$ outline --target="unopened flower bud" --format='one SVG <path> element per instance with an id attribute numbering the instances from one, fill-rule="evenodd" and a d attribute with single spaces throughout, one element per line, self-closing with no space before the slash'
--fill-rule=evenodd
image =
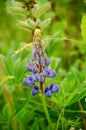
<path id="1" fill-rule="evenodd" d="M 55 71 L 47 67 L 45 68 L 44 69 L 44 74 L 49 77 L 51 78 L 55 77 L 56 73 Z"/>

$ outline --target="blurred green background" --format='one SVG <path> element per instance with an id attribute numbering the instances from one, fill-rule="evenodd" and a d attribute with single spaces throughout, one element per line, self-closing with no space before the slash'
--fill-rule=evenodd
<path id="1" fill-rule="evenodd" d="M 86 94 L 86 14 L 86 1 L 84 0 L 36 0 L 37 3 L 41 5 L 46 2 L 49 1 L 51 2 L 51 7 L 42 17 L 41 15 L 41 20 L 50 17 L 52 20 L 50 24 L 47 28 L 43 30 L 42 34 L 44 40 L 49 35 L 51 40 L 48 43 L 47 41 L 45 50 L 49 58 L 51 58 L 51 67 L 57 71 L 57 75 L 54 82 L 60 84 L 61 88 L 60 87 L 61 91 L 51 98 L 54 104 L 56 109 L 54 110 L 50 104 L 49 100 L 47 100 L 47 104 L 49 109 L 49 113 L 51 118 L 54 123 L 56 120 L 59 127 L 59 130 L 62 130 L 61 123 L 57 119 L 61 120 L 64 126 L 64 130 L 68 130 L 69 128 L 74 127 L 78 130 L 78 128 L 84 128 L 80 109 L 80 105 L 79 101 L 81 101 L 83 108 L 85 118 L 86 120 L 86 100 L 85 102 Z M 30 90 L 25 87 L 22 83 L 23 78 L 25 77 L 27 73 L 25 69 L 26 64 L 27 64 L 31 57 L 31 47 L 26 50 L 13 57 L 11 57 L 14 53 L 15 50 L 17 50 L 23 46 L 25 41 L 27 43 L 32 42 L 33 38 L 33 33 L 22 29 L 17 27 L 16 22 L 19 19 L 24 19 L 20 15 L 11 13 L 9 10 L 9 7 L 12 6 L 12 0 L 0 0 L 0 112 L 1 110 L 0 117 L 0 130 L 38 130 L 37 122 L 39 122 L 39 130 L 45 130 L 43 129 L 50 130 L 47 126 L 46 119 L 42 109 L 42 105 L 39 97 L 33 98 L 30 93 Z M 64 114 L 61 119 L 59 115 L 62 114 L 62 110 L 64 110 Z M 46 84 L 51 83 L 48 79 Z M 75 113 L 72 113 L 73 111 L 74 109 Z M 35 103 L 35 108 L 33 107 Z M 27 1 L 23 0 L 21 1 Z M 40 124 L 41 121 L 41 126 Z"/>

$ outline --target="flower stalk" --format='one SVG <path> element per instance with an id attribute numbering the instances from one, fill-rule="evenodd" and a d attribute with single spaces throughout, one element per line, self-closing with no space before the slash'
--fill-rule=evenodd
<path id="1" fill-rule="evenodd" d="M 29 87 L 33 88 L 31 92 L 32 95 L 37 95 L 40 88 L 41 93 L 42 103 L 46 117 L 46 118 L 51 129 L 52 130 L 53 130 L 52 128 L 52 124 L 48 111 L 46 103 L 45 96 L 50 97 L 52 96 L 52 93 L 56 93 L 59 89 L 58 85 L 55 85 L 52 83 L 47 87 L 44 86 L 45 79 L 48 77 L 50 78 L 54 78 L 56 74 L 56 72 L 50 68 L 49 69 L 50 60 L 46 55 L 45 50 L 44 52 L 43 42 L 41 36 L 41 31 L 40 29 L 36 29 L 34 33 L 33 41 L 34 41 L 32 53 L 32 58 L 30 62 L 31 63 L 26 66 L 27 70 L 32 72 L 33 74 L 34 75 L 30 76 L 29 75 L 23 80 L 25 85 L 29 86 Z M 36 84 L 37 81 L 39 84 L 39 86 L 37 85 Z"/>

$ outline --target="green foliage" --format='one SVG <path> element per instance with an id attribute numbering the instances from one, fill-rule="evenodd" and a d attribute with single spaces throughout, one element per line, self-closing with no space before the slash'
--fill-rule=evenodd
<path id="1" fill-rule="evenodd" d="M 54 0 L 56 1 L 49 0 L 39 1 L 41 0 L 36 0 L 37 5 L 35 7 L 36 11 L 30 9 L 26 10 L 21 6 L 26 2 L 24 1 L 31 2 L 26 0 L 22 0 L 22 4 L 18 3 L 12 5 L 11 0 L 3 0 L 0 3 L 0 129 L 3 130 L 50 130 L 50 127 L 48 123 L 44 112 L 43 107 L 41 100 L 41 95 L 37 95 L 36 97 L 31 96 L 30 91 L 32 90 L 24 86 L 22 82 L 23 78 L 28 74 L 25 68 L 26 64 L 29 63 L 31 56 L 31 47 L 27 44 L 20 43 L 24 41 L 28 43 L 32 43 L 32 37 L 33 31 L 36 27 L 40 27 L 42 31 L 43 36 L 43 40 L 46 48 L 45 50 L 48 56 L 51 60 L 51 68 L 55 69 L 57 73 L 56 78 L 52 79 L 47 79 L 47 82 L 43 85 L 48 86 L 52 81 L 59 85 L 60 88 L 58 93 L 53 94 L 52 98 L 48 99 L 46 97 L 47 107 L 49 112 L 50 118 L 52 122 L 53 130 L 68 130 L 73 127 L 75 130 L 79 130 L 80 128 L 85 129 L 85 127 L 83 124 L 82 113 L 86 122 L 86 48 L 85 44 L 86 40 L 86 14 L 85 16 L 86 10 L 86 2 L 81 0 L 80 1 L 68 0 Z M 28 18 L 24 17 L 29 14 L 31 16 Z M 35 23 L 34 18 L 39 18 L 40 15 L 40 19 L 37 19 Z M 18 25 L 25 29 L 17 28 Z M 79 105 L 80 101 L 82 105 L 81 109 Z M 51 7 L 49 6 L 51 1 Z M 11 10 L 13 13 L 9 13 Z M 17 12 L 15 16 L 14 12 Z M 82 16 L 83 12 L 85 14 Z M 18 22 L 16 26 L 16 21 Z M 27 45 L 29 47 L 26 49 Z M 17 51 L 19 53 L 14 53 Z M 20 6 L 20 8 L 17 7 Z"/>

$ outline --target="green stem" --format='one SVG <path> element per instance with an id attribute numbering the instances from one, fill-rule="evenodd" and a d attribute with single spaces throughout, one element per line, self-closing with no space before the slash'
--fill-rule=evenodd
<path id="1" fill-rule="evenodd" d="M 45 114 L 48 122 L 51 129 L 52 130 L 53 130 L 52 127 L 52 123 L 49 115 L 48 110 L 46 105 L 45 96 L 46 95 L 42 94 L 42 102 L 44 109 Z"/>

